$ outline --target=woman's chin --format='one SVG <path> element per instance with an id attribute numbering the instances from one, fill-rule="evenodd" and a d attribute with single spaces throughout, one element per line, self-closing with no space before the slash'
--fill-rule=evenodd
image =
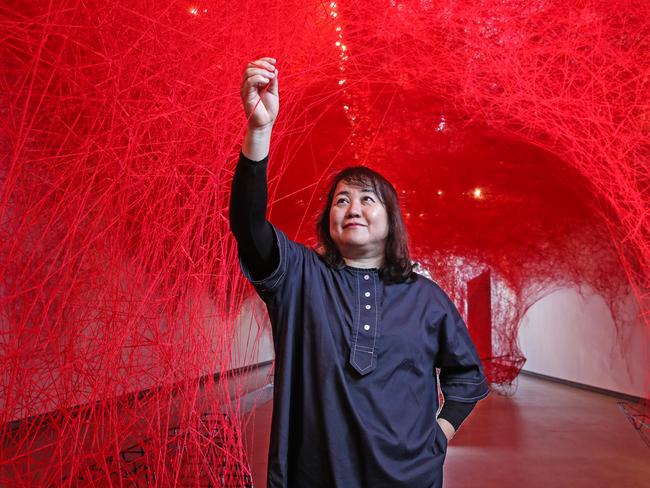
<path id="1" fill-rule="evenodd" d="M 365 248 L 368 244 L 368 240 L 365 238 L 348 238 L 341 241 L 338 245 L 339 247 L 343 247 L 349 250 L 360 249 Z"/>

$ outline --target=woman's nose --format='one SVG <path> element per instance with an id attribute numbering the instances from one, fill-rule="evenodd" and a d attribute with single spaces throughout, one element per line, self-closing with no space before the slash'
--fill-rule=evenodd
<path id="1" fill-rule="evenodd" d="M 358 203 L 353 201 L 351 203 L 348 208 L 347 216 L 350 217 L 355 216 L 359 216 L 360 214 L 360 208 Z"/>

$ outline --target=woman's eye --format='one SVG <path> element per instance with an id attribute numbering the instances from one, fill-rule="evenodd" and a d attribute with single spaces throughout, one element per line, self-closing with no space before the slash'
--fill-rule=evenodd
<path id="1" fill-rule="evenodd" d="M 337 200 L 336 203 L 338 205 L 342 203 L 345 203 L 347 199 L 341 198 Z"/>
<path id="2" fill-rule="evenodd" d="M 365 196 L 364 199 L 364 200 L 366 199 L 372 202 L 374 202 L 374 199 L 373 198 L 369 196 Z"/>

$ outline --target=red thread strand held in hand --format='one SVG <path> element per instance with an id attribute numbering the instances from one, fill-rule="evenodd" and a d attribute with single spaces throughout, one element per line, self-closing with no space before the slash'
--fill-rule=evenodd
<path id="1" fill-rule="evenodd" d="M 367 164 L 385 174 L 399 189 L 415 256 L 460 305 L 465 300 L 465 282 L 488 268 L 493 276 L 493 358 L 484 358 L 492 382 L 506 391 L 525 361 L 517 345 L 518 322 L 533 303 L 554 287 L 587 284 L 607 299 L 620 331 L 628 325 L 619 304 L 631 292 L 638 302 L 644 327 L 650 326 L 649 94 L 650 18 L 647 1 L 458 1 L 302 2 L 34 2 L 29 5 L 3 4 L 0 84 L 2 132 L 0 216 L 0 485 L 108 486 L 109 482 L 164 486 L 210 481 L 217 486 L 245 486 L 250 477 L 241 433 L 244 417 L 231 403 L 249 387 L 213 375 L 251 361 L 231 354 L 242 303 L 251 291 L 239 273 L 234 242 L 227 224 L 228 191 L 245 124 L 238 91 L 245 62 L 265 54 L 278 58 L 282 102 L 271 149 L 270 180 L 271 219 L 296 239 L 313 244 L 315 219 L 329 174 L 347 164 Z M 243 338 L 254 352 L 260 335 Z"/>

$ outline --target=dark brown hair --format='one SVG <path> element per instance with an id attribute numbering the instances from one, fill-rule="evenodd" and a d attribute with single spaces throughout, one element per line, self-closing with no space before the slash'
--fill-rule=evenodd
<path id="1" fill-rule="evenodd" d="M 327 199 L 317 222 L 317 232 L 322 250 L 321 255 L 325 261 L 332 266 L 339 268 L 345 265 L 344 259 L 330 236 L 330 212 L 336 187 L 340 181 L 344 181 L 348 184 L 356 186 L 370 186 L 386 209 L 388 221 L 388 232 L 385 249 L 384 263 L 379 272 L 381 279 L 386 283 L 400 283 L 412 279 L 414 275 L 413 269 L 415 265 L 411 263 L 408 246 L 408 237 L 405 225 L 400 210 L 397 192 L 390 182 L 380 174 L 364 166 L 352 166 L 342 170 L 333 177 Z"/>

